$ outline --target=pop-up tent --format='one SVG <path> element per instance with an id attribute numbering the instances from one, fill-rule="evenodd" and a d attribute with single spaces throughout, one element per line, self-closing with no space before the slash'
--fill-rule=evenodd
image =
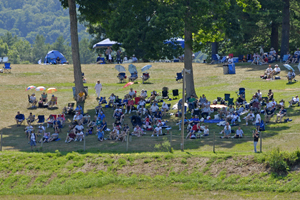
<path id="1" fill-rule="evenodd" d="M 175 38 L 173 39 L 172 39 L 164 41 L 165 44 L 170 44 L 170 43 L 176 46 L 181 46 L 183 49 L 185 47 L 184 43 L 184 39 L 179 38 Z"/>
<path id="2" fill-rule="evenodd" d="M 50 51 L 49 51 L 45 57 L 44 63 L 47 64 L 45 63 L 49 63 L 56 64 L 56 60 L 58 56 L 59 57 L 61 62 L 61 64 L 63 64 L 67 62 L 66 58 L 63 55 L 63 54 L 56 50 L 52 50 Z"/>
<path id="3" fill-rule="evenodd" d="M 119 42 L 112 41 L 108 38 L 106 39 L 105 39 L 102 41 L 93 45 L 93 48 L 105 48 L 113 46 L 113 45 L 118 43 Z"/>

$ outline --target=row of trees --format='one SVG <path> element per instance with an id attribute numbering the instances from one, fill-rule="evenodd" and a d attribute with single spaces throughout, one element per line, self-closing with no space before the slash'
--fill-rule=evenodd
<path id="1" fill-rule="evenodd" d="M 53 50 L 57 50 L 61 52 L 71 64 L 73 59 L 71 59 L 72 55 L 70 44 L 65 40 L 63 36 L 59 36 L 53 44 L 46 43 L 46 38 L 42 35 L 36 35 L 35 39 L 32 45 L 27 40 L 14 36 L 10 32 L 6 32 L 3 36 L 0 36 L 0 58 L 5 56 L 9 57 L 9 61 L 14 64 L 25 63 L 23 64 L 32 63 L 37 63 L 41 58 L 44 63 L 44 58 L 48 51 Z M 82 38 L 79 44 L 80 48 L 80 58 L 81 62 L 87 64 L 91 63 L 95 63 L 96 55 L 94 51 L 90 49 L 90 40 L 86 38 Z"/>

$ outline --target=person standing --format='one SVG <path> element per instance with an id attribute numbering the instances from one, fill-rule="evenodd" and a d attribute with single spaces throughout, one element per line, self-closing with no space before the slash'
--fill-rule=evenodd
<path id="1" fill-rule="evenodd" d="M 98 100 L 100 96 L 100 92 L 102 91 L 102 85 L 99 80 L 98 80 L 94 88 L 96 92 L 97 96 L 97 100 Z"/>
<path id="2" fill-rule="evenodd" d="M 256 147 L 259 139 L 259 135 L 258 130 L 256 130 L 253 132 L 254 144 L 254 152 L 257 153 L 257 151 Z"/>
<path id="3" fill-rule="evenodd" d="M 109 57 L 110 58 L 111 57 L 111 53 L 112 51 L 110 47 L 109 46 L 105 52 L 106 58 L 109 63 L 110 61 Z"/>
<path id="4" fill-rule="evenodd" d="M 33 150 L 33 146 L 35 146 L 36 151 L 38 151 L 36 145 L 36 138 L 37 140 L 36 135 L 32 130 L 29 136 L 30 138 L 30 144 L 32 152 Z"/>

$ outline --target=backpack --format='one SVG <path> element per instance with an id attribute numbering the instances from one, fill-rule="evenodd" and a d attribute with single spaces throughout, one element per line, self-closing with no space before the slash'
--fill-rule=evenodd
<path id="1" fill-rule="evenodd" d="M 263 120 L 261 120 L 261 122 L 259 130 L 261 131 L 265 131 L 265 126 Z"/>

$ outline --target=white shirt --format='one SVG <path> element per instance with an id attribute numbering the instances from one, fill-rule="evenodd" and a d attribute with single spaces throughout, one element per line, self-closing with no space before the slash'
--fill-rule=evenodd
<path id="1" fill-rule="evenodd" d="M 151 107 L 151 111 L 154 112 L 158 110 L 160 108 L 158 106 L 153 104 Z"/>
<path id="2" fill-rule="evenodd" d="M 295 102 L 299 102 L 299 98 L 293 97 L 292 101 Z"/>
<path id="3" fill-rule="evenodd" d="M 280 102 L 279 105 L 284 106 L 284 102 Z M 299 97 L 298 100 L 299 102 Z"/>
<path id="4" fill-rule="evenodd" d="M 300 55 L 300 51 L 295 51 L 294 54 L 296 55 Z"/>
<path id="5" fill-rule="evenodd" d="M 249 113 L 247 116 L 247 117 L 254 118 L 254 114 L 253 113 Z"/>
<path id="6" fill-rule="evenodd" d="M 207 128 L 204 129 L 204 134 L 209 134 L 209 129 Z"/>
<path id="7" fill-rule="evenodd" d="M 34 128 L 32 126 L 28 126 L 27 125 L 26 130 L 32 130 Z"/>
<path id="8" fill-rule="evenodd" d="M 112 101 L 114 101 L 116 97 L 115 96 L 111 96 L 108 98 Z"/>
<path id="9" fill-rule="evenodd" d="M 114 110 L 116 111 L 114 112 L 120 111 L 118 112 L 122 112 L 122 111 L 121 107 L 120 109 L 118 108 Z"/>
<path id="10" fill-rule="evenodd" d="M 167 104 L 165 102 L 162 104 L 162 108 L 168 109 L 169 108 Z"/>
<path id="11" fill-rule="evenodd" d="M 35 141 L 35 134 L 33 133 L 31 133 L 31 140 L 34 141 Z"/>
<path id="12" fill-rule="evenodd" d="M 233 58 L 229 58 L 231 59 L 228 59 L 228 63 L 231 64 L 233 63 Z"/>
<path id="13" fill-rule="evenodd" d="M 132 96 L 136 93 L 133 91 L 129 91 L 128 95 L 129 94 L 131 96 Z"/>
<path id="14" fill-rule="evenodd" d="M 273 101 L 272 102 L 274 108 L 277 104 L 275 100 Z"/>
<path id="15" fill-rule="evenodd" d="M 159 126 L 158 125 L 155 129 L 156 132 L 157 130 L 157 132 L 161 130 L 162 128 Z"/>
<path id="16" fill-rule="evenodd" d="M 84 129 L 85 128 L 81 125 L 77 125 L 76 124 L 75 129 L 80 130 L 80 131 Z"/>
<path id="17" fill-rule="evenodd" d="M 145 91 L 140 93 L 142 94 L 139 96 L 143 97 L 147 97 L 147 93 Z"/>
<path id="18" fill-rule="evenodd" d="M 146 102 L 142 100 L 143 101 L 139 101 L 139 106 L 145 106 Z"/>
<path id="19" fill-rule="evenodd" d="M 242 130 L 237 129 L 236 131 L 236 135 L 242 136 L 243 134 L 243 130 L 241 129 Z"/>
<path id="20" fill-rule="evenodd" d="M 262 98 L 262 93 L 260 92 L 258 92 L 256 93 L 259 98 Z"/>
<path id="21" fill-rule="evenodd" d="M 261 118 L 259 114 L 257 114 L 256 117 L 255 123 L 260 123 L 261 122 Z"/>
<path id="22" fill-rule="evenodd" d="M 273 107 L 274 103 L 273 105 L 273 102 L 268 102 L 270 103 L 267 103 L 266 107 L 268 108 Z"/>
<path id="23" fill-rule="evenodd" d="M 97 82 L 94 88 L 96 91 L 101 91 L 102 87 L 102 84 L 100 83 L 98 84 Z"/>
<path id="24" fill-rule="evenodd" d="M 264 54 L 264 51 L 262 47 L 260 49 L 260 54 Z"/>
<path id="25" fill-rule="evenodd" d="M 44 126 L 43 126 L 39 126 L 38 128 L 43 130 L 44 132 L 45 128 Z"/>
<path id="26" fill-rule="evenodd" d="M 276 51 L 275 50 L 271 50 L 270 53 L 271 55 L 276 54 Z"/>
<path id="27" fill-rule="evenodd" d="M 281 71 L 279 67 L 275 67 L 274 70 L 276 72 L 280 72 Z"/>
<path id="28" fill-rule="evenodd" d="M 274 70 L 271 68 L 267 68 L 266 71 L 268 73 L 270 73 Z"/>
<path id="29" fill-rule="evenodd" d="M 34 96 L 30 96 L 30 101 L 36 101 L 36 97 Z"/>
<path id="30" fill-rule="evenodd" d="M 225 125 L 224 130 L 229 130 L 231 131 L 231 127 L 232 126 L 228 125 L 228 129 L 227 129 L 227 125 Z"/>

